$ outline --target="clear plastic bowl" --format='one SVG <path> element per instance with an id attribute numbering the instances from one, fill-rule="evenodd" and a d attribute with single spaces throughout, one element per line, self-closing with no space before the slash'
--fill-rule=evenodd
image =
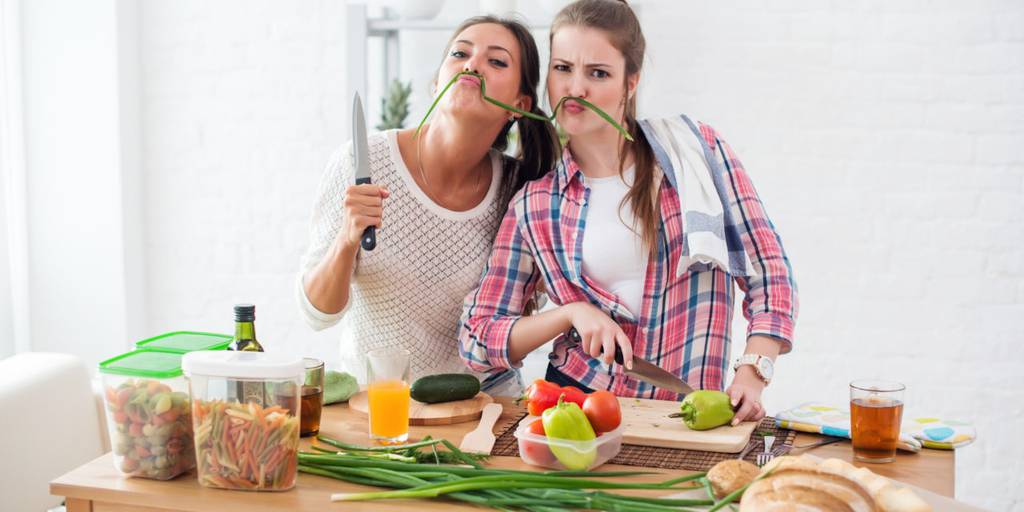
<path id="1" fill-rule="evenodd" d="M 518 441 L 518 446 L 521 459 L 528 464 L 558 470 L 590 470 L 602 465 L 620 452 L 624 429 L 623 425 L 609 432 L 604 433 L 591 441 L 575 441 L 552 438 L 531 433 L 528 428 L 536 421 L 541 421 L 541 417 L 529 416 L 522 420 L 514 434 Z"/>
<path id="2" fill-rule="evenodd" d="M 187 386 L 180 367 L 181 354 L 148 350 L 129 352 L 100 363 L 99 371 L 102 376 L 107 424 L 116 468 L 125 475 L 162 480 L 168 480 L 195 468 L 191 415 Z"/>

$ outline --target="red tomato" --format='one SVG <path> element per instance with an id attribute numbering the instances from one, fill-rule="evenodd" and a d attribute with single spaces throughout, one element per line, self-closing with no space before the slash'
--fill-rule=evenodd
<path id="1" fill-rule="evenodd" d="M 546 443 L 523 438 L 519 440 L 519 445 L 521 458 L 529 464 L 541 466 L 550 466 L 556 464 L 556 458 Z M 529 425 L 528 430 L 531 434 L 543 436 L 545 435 L 542 421 L 538 418 Z"/>
<path id="2" fill-rule="evenodd" d="M 532 422 L 529 427 L 528 431 L 533 434 L 542 436 L 546 436 L 543 425 L 543 422 L 539 420 Z"/>
<path id="3" fill-rule="evenodd" d="M 583 411 L 586 415 L 592 426 L 596 432 L 606 432 L 616 429 L 621 423 L 621 407 L 615 395 L 609 391 L 603 390 L 593 392 L 587 397 L 582 407 Z"/>

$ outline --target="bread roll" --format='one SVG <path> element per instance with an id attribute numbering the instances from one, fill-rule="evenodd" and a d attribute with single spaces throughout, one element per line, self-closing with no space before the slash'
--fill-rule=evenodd
<path id="1" fill-rule="evenodd" d="M 706 476 L 716 497 L 720 499 L 745 486 L 756 478 L 760 473 L 760 468 L 749 462 L 737 459 L 728 459 L 718 463 L 709 470 Z"/>

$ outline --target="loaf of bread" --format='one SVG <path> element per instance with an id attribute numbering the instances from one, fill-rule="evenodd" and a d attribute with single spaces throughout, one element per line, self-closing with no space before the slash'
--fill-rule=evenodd
<path id="1" fill-rule="evenodd" d="M 740 506 L 741 512 L 794 511 L 907 512 L 918 512 L 931 511 L 931 507 L 912 491 L 876 474 L 865 468 L 857 468 L 846 462 L 838 459 L 829 459 L 819 462 L 815 458 L 785 456 L 774 459 L 762 469 L 762 474 L 769 475 L 756 481 L 744 492 Z"/>

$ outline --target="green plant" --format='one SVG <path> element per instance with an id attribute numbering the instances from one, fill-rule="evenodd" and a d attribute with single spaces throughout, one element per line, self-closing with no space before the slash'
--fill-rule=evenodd
<path id="1" fill-rule="evenodd" d="M 398 80 L 393 80 L 390 86 L 386 97 L 381 99 L 381 123 L 376 126 L 377 130 L 399 129 L 404 127 L 404 123 L 409 111 L 409 97 L 411 93 L 411 83 L 404 84 Z"/>

